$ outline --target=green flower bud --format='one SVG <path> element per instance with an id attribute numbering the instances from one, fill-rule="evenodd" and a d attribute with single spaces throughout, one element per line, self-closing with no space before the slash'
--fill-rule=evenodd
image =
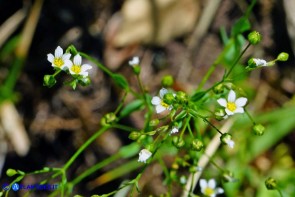
<path id="1" fill-rule="evenodd" d="M 223 84 L 219 84 L 213 88 L 214 93 L 217 94 L 222 94 L 224 92 L 224 88 L 225 89 Z"/>
<path id="2" fill-rule="evenodd" d="M 82 86 L 86 86 L 90 84 L 91 82 L 90 78 L 88 77 L 84 77 L 80 79 L 79 82 Z"/>
<path id="3" fill-rule="evenodd" d="M 149 126 L 152 127 L 157 126 L 159 123 L 159 119 L 153 119 L 155 120 L 151 120 L 149 123 Z"/>
<path id="4" fill-rule="evenodd" d="M 256 45 L 261 41 L 262 37 L 259 32 L 255 31 L 253 31 L 249 33 L 248 36 L 248 41 L 251 43 L 249 44 Z"/>
<path id="5" fill-rule="evenodd" d="M 52 87 L 56 84 L 56 80 L 54 76 L 52 75 L 46 75 L 44 76 L 43 85 L 48 87 L 50 88 Z"/>
<path id="6" fill-rule="evenodd" d="M 275 179 L 271 177 L 270 176 L 267 180 L 266 178 L 265 185 L 268 190 L 273 190 L 277 189 L 277 183 Z"/>
<path id="7" fill-rule="evenodd" d="M 231 148 L 235 147 L 234 146 L 234 141 L 232 140 L 232 136 L 230 134 L 226 133 L 222 134 L 220 138 L 221 142 L 225 145 L 227 145 Z"/>
<path id="8" fill-rule="evenodd" d="M 195 139 L 193 140 L 191 146 L 192 144 L 191 148 L 192 147 L 193 150 L 200 151 L 204 148 L 204 145 L 202 141 L 198 139 Z"/>
<path id="9" fill-rule="evenodd" d="M 103 118 L 102 117 L 101 122 L 102 126 L 106 126 L 111 124 L 115 122 L 117 118 L 115 114 L 111 112 L 112 113 L 105 114 Z"/>
<path id="10" fill-rule="evenodd" d="M 163 100 L 166 104 L 170 105 L 173 104 L 174 100 L 175 102 L 175 98 L 173 94 L 174 93 L 166 93 L 164 96 Z"/>
<path id="11" fill-rule="evenodd" d="M 173 171 L 170 171 L 170 178 L 173 180 L 177 180 L 178 176 L 177 177 L 177 172 L 175 170 L 171 170 Z"/>
<path id="12" fill-rule="evenodd" d="M 178 137 L 179 136 L 174 136 L 172 140 L 172 143 L 175 147 L 180 148 L 184 146 L 185 144 L 184 140 L 183 139 Z"/>
<path id="13" fill-rule="evenodd" d="M 177 170 L 179 169 L 179 165 L 177 163 L 173 163 L 171 167 L 172 169 Z"/>
<path id="14" fill-rule="evenodd" d="M 253 133 L 256 135 L 260 136 L 264 134 L 265 128 L 263 125 L 259 124 L 255 124 L 253 127 Z"/>
<path id="15" fill-rule="evenodd" d="M 224 182 L 233 182 L 237 180 L 235 179 L 232 172 L 227 170 L 223 171 L 222 177 Z"/>
<path id="16" fill-rule="evenodd" d="M 287 61 L 289 57 L 289 54 L 285 52 L 281 52 L 277 57 L 277 60 L 280 61 Z"/>
<path id="17" fill-rule="evenodd" d="M 167 75 L 163 77 L 161 82 L 163 87 L 171 87 L 173 85 L 174 81 L 173 77 L 171 75 Z"/>
<path id="18" fill-rule="evenodd" d="M 133 68 L 133 72 L 137 75 L 139 75 L 141 70 L 141 67 L 139 65 L 135 65 L 131 68 Z"/>
<path id="19" fill-rule="evenodd" d="M 132 131 L 129 135 L 128 138 L 132 140 L 137 140 L 141 135 L 141 133 L 136 131 Z"/>
<path id="20" fill-rule="evenodd" d="M 223 120 L 226 115 L 226 114 L 224 110 L 224 109 L 219 108 L 219 109 L 216 110 L 214 114 L 215 114 L 215 118 L 219 121 Z"/>
<path id="21" fill-rule="evenodd" d="M 186 94 L 187 93 L 181 92 L 183 91 L 178 91 L 176 94 L 176 101 L 181 104 L 183 104 L 187 103 L 188 99 L 188 98 Z"/>
<path id="22" fill-rule="evenodd" d="M 11 177 L 19 173 L 14 169 L 8 169 L 6 172 L 7 176 Z"/>
<path id="23" fill-rule="evenodd" d="M 254 58 L 250 58 L 252 59 L 249 59 L 247 65 L 249 66 L 246 68 L 256 68 L 257 66 L 256 61 L 255 63 Z"/>

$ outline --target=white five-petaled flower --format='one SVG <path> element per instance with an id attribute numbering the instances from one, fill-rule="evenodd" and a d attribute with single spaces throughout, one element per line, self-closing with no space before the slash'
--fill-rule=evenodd
<path id="1" fill-rule="evenodd" d="M 81 65 L 82 63 L 82 59 L 80 55 L 78 54 L 74 56 L 73 63 L 72 65 L 68 67 L 69 69 L 70 74 L 75 75 L 80 75 L 84 77 L 87 77 L 88 75 L 87 69 L 88 70 L 92 68 L 92 66 L 88 64 L 85 64 Z"/>
<path id="2" fill-rule="evenodd" d="M 223 98 L 218 99 L 217 101 L 221 106 L 225 107 L 225 111 L 227 115 L 232 115 L 236 113 L 244 113 L 244 109 L 242 108 L 246 105 L 247 101 L 247 98 L 243 97 L 237 98 L 236 100 L 236 93 L 232 90 L 230 90 L 227 100 Z"/>
<path id="3" fill-rule="evenodd" d="M 52 65 L 54 67 L 58 68 L 63 69 L 72 65 L 72 61 L 70 60 L 71 54 L 67 53 L 63 54 L 63 50 L 59 45 L 55 50 L 54 56 L 53 54 L 47 54 L 47 59 Z"/>
<path id="4" fill-rule="evenodd" d="M 146 161 L 150 158 L 152 154 L 149 150 L 146 149 L 142 149 L 139 153 L 139 157 L 138 162 L 141 162 L 146 163 Z"/>
<path id="5" fill-rule="evenodd" d="M 160 113 L 166 110 L 171 110 L 172 108 L 173 107 L 169 105 L 163 101 L 164 95 L 168 93 L 168 90 L 164 88 L 162 88 L 159 92 L 159 98 L 158 96 L 154 96 L 152 99 L 151 103 L 156 106 L 156 113 Z"/>
<path id="6" fill-rule="evenodd" d="M 134 57 L 128 62 L 130 66 L 132 66 L 139 65 L 139 61 L 140 63 L 139 58 L 139 57 L 136 56 Z"/>
<path id="7" fill-rule="evenodd" d="M 172 130 L 171 128 L 170 134 L 173 134 L 179 132 L 179 130 L 175 125 L 173 128 L 172 126 Z"/>
<path id="8" fill-rule="evenodd" d="M 218 187 L 216 189 L 216 181 L 214 179 L 210 179 L 208 182 L 204 179 L 201 179 L 200 182 L 201 192 L 206 196 L 210 197 L 214 197 L 218 194 L 220 194 L 224 193 L 224 190 L 222 188 Z"/>
<path id="9" fill-rule="evenodd" d="M 267 62 L 265 60 L 257 58 L 253 58 L 254 63 L 255 61 L 256 66 L 267 66 Z"/>

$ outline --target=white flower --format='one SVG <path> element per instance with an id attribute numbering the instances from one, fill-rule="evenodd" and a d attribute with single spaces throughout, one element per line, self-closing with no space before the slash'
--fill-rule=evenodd
<path id="1" fill-rule="evenodd" d="M 210 179 L 208 182 L 204 179 L 201 179 L 200 182 L 201 192 L 206 196 L 210 197 L 214 197 L 218 194 L 220 194 L 224 193 L 224 190 L 222 188 L 218 187 L 216 189 L 216 181 L 214 179 Z"/>
<path id="2" fill-rule="evenodd" d="M 168 90 L 164 88 L 162 88 L 159 93 L 159 96 L 161 97 L 155 96 L 153 97 L 151 103 L 156 106 L 156 113 L 160 113 L 166 110 L 171 110 L 172 108 L 173 107 L 167 104 L 163 101 L 164 95 L 168 93 Z"/>
<path id="3" fill-rule="evenodd" d="M 247 98 L 243 97 L 236 99 L 236 93 L 232 90 L 230 90 L 227 100 L 223 98 L 218 99 L 217 101 L 221 106 L 225 107 L 225 111 L 227 115 L 232 115 L 236 113 L 244 113 L 244 109 L 242 108 L 246 105 L 247 101 Z"/>
<path id="4" fill-rule="evenodd" d="M 173 126 L 170 132 L 170 134 L 173 134 L 179 132 L 179 129 L 178 128 L 174 126 L 174 128 Z"/>
<path id="5" fill-rule="evenodd" d="M 47 54 L 47 60 L 51 63 L 53 67 L 57 67 L 58 68 L 63 69 L 72 65 L 72 61 L 70 60 L 71 54 L 67 53 L 63 54 L 63 50 L 59 45 L 55 50 L 54 56 L 53 54 Z"/>
<path id="6" fill-rule="evenodd" d="M 227 138 L 226 137 L 225 142 L 230 148 L 234 148 L 235 142 L 232 140 Z"/>
<path id="7" fill-rule="evenodd" d="M 78 54 L 74 57 L 73 62 L 73 64 L 67 68 L 69 68 L 69 70 L 70 74 L 75 75 L 80 75 L 84 77 L 87 77 L 88 75 L 87 69 L 88 70 L 92 68 L 92 66 L 88 64 L 85 64 L 81 65 L 82 61 L 82 59 L 80 55 Z"/>
<path id="8" fill-rule="evenodd" d="M 136 56 L 132 58 L 133 59 L 128 62 L 130 66 L 140 65 L 139 64 L 140 60 L 139 62 L 139 57 Z"/>
<path id="9" fill-rule="evenodd" d="M 262 66 L 267 66 L 267 62 L 265 60 L 256 58 L 253 58 L 253 60 L 255 63 L 257 67 Z"/>
<path id="10" fill-rule="evenodd" d="M 139 154 L 139 157 L 138 162 L 141 162 L 146 163 L 146 161 L 150 158 L 152 154 L 149 150 L 145 149 L 142 149 Z"/>

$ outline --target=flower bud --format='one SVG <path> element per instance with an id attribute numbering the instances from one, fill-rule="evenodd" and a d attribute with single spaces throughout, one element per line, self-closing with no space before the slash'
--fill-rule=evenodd
<path id="1" fill-rule="evenodd" d="M 171 75 L 167 75 L 163 77 L 161 82 L 163 87 L 171 87 L 173 85 L 174 81 L 173 77 Z"/>
<path id="2" fill-rule="evenodd" d="M 183 139 L 178 137 L 179 136 L 174 136 L 172 140 L 173 145 L 178 148 L 180 148 L 184 146 L 185 144 L 184 140 Z"/>
<path id="3" fill-rule="evenodd" d="M 137 140 L 141 135 L 141 133 L 136 131 L 132 131 L 129 135 L 128 138 L 132 140 Z"/>
<path id="4" fill-rule="evenodd" d="M 169 92 L 165 94 L 163 100 L 165 103 L 169 105 L 173 104 L 173 103 L 175 100 L 175 96 L 173 95 L 174 94 Z"/>
<path id="5" fill-rule="evenodd" d="M 173 163 L 171 167 L 172 169 L 177 170 L 179 169 L 179 165 L 177 163 Z"/>
<path id="6" fill-rule="evenodd" d="M 116 116 L 115 114 L 111 112 L 111 113 L 106 114 L 102 117 L 101 122 L 102 126 L 106 126 L 111 124 L 115 122 L 116 120 Z"/>
<path id="7" fill-rule="evenodd" d="M 223 84 L 219 84 L 213 88 L 214 93 L 217 94 L 222 94 L 224 91 L 224 85 Z"/>
<path id="8" fill-rule="evenodd" d="M 197 151 L 201 151 L 204 147 L 204 145 L 202 141 L 198 139 L 195 139 L 193 140 L 191 146 L 192 144 L 192 149 Z"/>
<path id="9" fill-rule="evenodd" d="M 182 92 L 183 91 L 178 91 L 176 94 L 176 101 L 181 104 L 183 104 L 187 103 L 188 99 L 186 93 Z"/>
<path id="10" fill-rule="evenodd" d="M 265 128 L 263 125 L 259 124 L 255 124 L 253 128 L 253 133 L 256 135 L 260 136 L 264 134 Z"/>
<path id="11" fill-rule="evenodd" d="M 271 177 L 270 176 L 267 180 L 266 178 L 265 185 L 268 190 L 273 190 L 277 189 L 277 184 L 275 179 Z"/>
<path id="12" fill-rule="evenodd" d="M 14 169 L 8 169 L 6 172 L 7 176 L 11 177 L 19 173 Z"/>
<path id="13" fill-rule="evenodd" d="M 88 77 L 83 77 L 83 78 L 79 80 L 79 82 L 82 86 L 86 86 L 90 84 L 91 82 L 90 78 Z"/>
<path id="14" fill-rule="evenodd" d="M 43 85 L 49 87 L 50 88 L 56 84 L 56 80 L 54 76 L 52 75 L 46 75 L 44 76 Z"/>
<path id="15" fill-rule="evenodd" d="M 134 74 L 139 75 L 141 70 L 141 67 L 139 65 L 135 65 L 132 67 L 133 69 Z"/>
<path id="16" fill-rule="evenodd" d="M 159 119 L 153 119 L 155 120 L 151 120 L 149 123 L 149 126 L 152 127 L 157 126 L 159 123 Z"/>
<path id="17" fill-rule="evenodd" d="M 253 31 L 249 33 L 248 36 L 248 41 L 251 43 L 249 44 L 256 45 L 261 41 L 262 37 L 259 32 L 255 31 Z"/>
<path id="18" fill-rule="evenodd" d="M 224 109 L 219 108 L 219 109 L 216 110 L 214 114 L 215 114 L 215 118 L 219 121 L 223 120 L 226 116 L 226 114 L 224 110 Z"/>
<path id="19" fill-rule="evenodd" d="M 224 182 L 233 182 L 237 180 L 235 179 L 232 172 L 227 170 L 223 171 L 222 177 Z"/>
<path id="20" fill-rule="evenodd" d="M 230 134 L 226 133 L 224 134 L 222 134 L 220 138 L 220 139 L 223 144 L 227 145 L 231 148 L 233 148 L 235 143 L 234 142 L 232 139 L 232 136 Z"/>
<path id="21" fill-rule="evenodd" d="M 281 52 L 277 57 L 277 60 L 280 61 L 287 61 L 289 57 L 289 54 L 285 52 Z"/>
<path id="22" fill-rule="evenodd" d="M 179 180 L 180 184 L 185 185 L 187 182 L 187 177 L 183 175 L 182 175 Z"/>

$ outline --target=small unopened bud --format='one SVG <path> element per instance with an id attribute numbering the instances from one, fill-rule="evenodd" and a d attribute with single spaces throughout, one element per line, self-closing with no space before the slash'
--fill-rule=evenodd
<path id="1" fill-rule="evenodd" d="M 215 114 L 215 118 L 219 121 L 223 120 L 226 116 L 226 114 L 224 110 L 225 109 L 220 109 L 222 108 L 218 109 L 217 109 L 214 114 Z"/>
<path id="2" fill-rule="evenodd" d="M 105 117 L 102 117 L 101 122 L 101 123 L 104 127 L 105 126 L 109 125 L 116 121 L 116 119 L 117 119 L 115 114 L 113 113 L 109 113 L 103 116 Z"/>
<path id="3" fill-rule="evenodd" d="M 149 123 L 149 126 L 152 127 L 157 126 L 159 123 L 159 119 L 153 119 L 155 120 L 151 120 Z"/>
<path id="4" fill-rule="evenodd" d="M 202 141 L 198 139 L 194 139 L 192 142 L 192 149 L 197 151 L 201 151 L 204 147 L 204 145 Z"/>
<path id="5" fill-rule="evenodd" d="M 217 94 L 222 94 L 224 91 L 224 85 L 223 84 L 219 84 L 213 88 L 214 93 Z"/>
<path id="6" fill-rule="evenodd" d="M 43 85 L 48 87 L 49 87 L 49 88 L 55 85 L 56 84 L 56 80 L 54 76 L 52 75 L 46 75 L 44 76 Z"/>
<path id="7" fill-rule="evenodd" d="M 253 133 L 256 135 L 260 136 L 264 134 L 265 128 L 263 125 L 259 124 L 255 124 L 253 128 Z"/>
<path id="8" fill-rule="evenodd" d="M 82 86 L 86 86 L 90 84 L 91 82 L 90 78 L 88 77 L 83 77 L 83 78 L 79 80 L 79 82 Z"/>
<path id="9" fill-rule="evenodd" d="M 232 172 L 227 170 L 223 172 L 222 177 L 224 182 L 233 182 L 237 180 L 235 179 Z"/>
<path id="10" fill-rule="evenodd" d="M 171 87 L 173 85 L 174 81 L 172 76 L 171 75 L 167 75 L 163 77 L 161 82 L 163 87 Z"/>
<path id="11" fill-rule="evenodd" d="M 287 61 L 289 57 L 289 54 L 285 52 L 281 52 L 277 57 L 277 60 L 280 61 Z"/>
<path id="12" fill-rule="evenodd" d="M 133 70 L 134 74 L 139 75 L 141 70 L 141 67 L 139 65 L 135 65 L 134 67 L 133 65 Z"/>
<path id="13" fill-rule="evenodd" d="M 185 144 L 184 140 L 183 139 L 178 137 L 179 136 L 174 136 L 172 140 L 173 145 L 178 148 L 180 148 L 184 146 Z"/>
<path id="14" fill-rule="evenodd" d="M 19 173 L 14 169 L 8 169 L 6 172 L 7 176 L 9 176 L 10 177 L 15 175 Z"/>
<path id="15" fill-rule="evenodd" d="M 174 97 L 173 93 L 169 93 L 171 92 L 167 93 L 164 95 L 163 101 L 167 104 L 169 105 L 173 104 L 173 103 L 175 100 L 175 95 Z"/>
<path id="16" fill-rule="evenodd" d="M 261 41 L 262 37 L 259 32 L 255 31 L 253 31 L 249 33 L 248 36 L 248 41 L 251 43 L 249 44 L 256 45 Z"/>
<path id="17" fill-rule="evenodd" d="M 265 185 L 268 190 L 273 190 L 277 189 L 277 183 L 275 179 L 271 177 L 270 176 L 267 180 L 266 178 Z"/>
<path id="18" fill-rule="evenodd" d="M 171 167 L 172 169 L 177 170 L 179 169 L 179 165 L 177 163 L 173 163 Z"/>
<path id="19" fill-rule="evenodd" d="M 178 91 L 176 94 L 176 101 L 181 104 L 183 104 L 187 103 L 188 99 L 186 93 L 182 92 L 183 91 Z"/>
<path id="20" fill-rule="evenodd" d="M 137 140 L 141 135 L 141 133 L 136 131 L 132 131 L 129 135 L 128 138 L 132 140 Z"/>
<path id="21" fill-rule="evenodd" d="M 235 143 L 234 142 L 232 139 L 232 136 L 230 134 L 226 133 L 224 134 L 222 134 L 220 138 L 220 139 L 223 144 L 227 145 L 231 148 L 233 148 Z"/>

